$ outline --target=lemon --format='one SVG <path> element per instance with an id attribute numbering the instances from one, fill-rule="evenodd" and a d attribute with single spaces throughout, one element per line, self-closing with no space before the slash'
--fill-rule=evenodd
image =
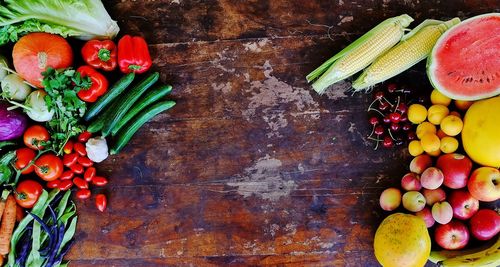
<path id="1" fill-rule="evenodd" d="M 462 120 L 458 117 L 454 115 L 449 115 L 443 119 L 440 126 L 444 133 L 449 136 L 455 136 L 459 134 L 462 130 L 463 126 L 463 124 Z"/>
<path id="2" fill-rule="evenodd" d="M 420 267 L 425 265 L 430 254 L 431 246 L 431 240 L 427 228 L 423 219 L 414 215 L 399 213 L 395 213 L 384 219 L 376 231 L 374 239 L 374 249 L 375 257 L 382 266 L 387 267 Z"/>
<path id="3" fill-rule="evenodd" d="M 452 153 L 456 151 L 458 149 L 459 143 L 457 139 L 453 137 L 446 136 L 441 139 L 440 146 L 440 150 L 444 153 L 449 154 L 447 153 Z"/>
<path id="4" fill-rule="evenodd" d="M 462 143 L 466 152 L 470 158 L 479 164 L 496 168 L 500 167 L 500 96 L 475 102 L 467 111 L 464 118 L 464 124 L 462 134 Z"/>
<path id="5" fill-rule="evenodd" d="M 414 156 L 415 157 L 423 153 L 424 152 L 420 142 L 419 140 L 414 140 L 409 143 L 408 148 L 410 155 Z"/>
<path id="6" fill-rule="evenodd" d="M 408 120 L 411 122 L 415 124 L 418 124 L 426 120 L 427 115 L 427 111 L 425 107 L 423 105 L 419 104 L 412 104 L 408 109 Z"/>
<path id="7" fill-rule="evenodd" d="M 435 125 L 439 125 L 443 119 L 444 118 L 449 114 L 449 110 L 446 106 L 442 105 L 433 105 L 428 109 L 428 113 L 427 117 L 428 121 Z"/>
<path id="8" fill-rule="evenodd" d="M 436 126 L 432 124 L 429 122 L 423 122 L 417 126 L 416 133 L 417 137 L 421 140 L 422 136 L 428 133 L 432 133 L 435 134 L 436 132 Z"/>
<path id="9" fill-rule="evenodd" d="M 437 104 L 447 106 L 451 103 L 451 99 L 448 97 L 439 92 L 438 90 L 434 89 L 431 94 L 430 99 L 431 99 L 431 103 L 435 105 Z"/>
<path id="10" fill-rule="evenodd" d="M 428 133 L 423 135 L 420 141 L 422 146 L 423 150 L 428 153 L 435 153 L 440 150 L 440 141 L 439 137 L 435 134 L 431 133 Z"/>

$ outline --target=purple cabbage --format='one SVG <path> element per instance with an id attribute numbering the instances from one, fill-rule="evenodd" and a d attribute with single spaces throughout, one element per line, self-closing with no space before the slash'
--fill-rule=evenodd
<path id="1" fill-rule="evenodd" d="M 0 141 L 10 140 L 15 139 L 22 136 L 27 126 L 27 119 L 25 115 L 15 110 L 6 110 L 10 106 L 4 102 L 0 102 Z"/>

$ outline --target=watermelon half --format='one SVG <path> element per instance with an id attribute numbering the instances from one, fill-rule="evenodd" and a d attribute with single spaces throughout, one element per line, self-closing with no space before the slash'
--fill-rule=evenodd
<path id="1" fill-rule="evenodd" d="M 441 36 L 435 45 L 427 62 L 427 73 L 431 83 L 438 90 L 445 95 L 453 99 L 460 100 L 476 100 L 491 97 L 500 94 L 500 13 L 489 13 L 468 19 L 458 24 L 447 31 Z"/>

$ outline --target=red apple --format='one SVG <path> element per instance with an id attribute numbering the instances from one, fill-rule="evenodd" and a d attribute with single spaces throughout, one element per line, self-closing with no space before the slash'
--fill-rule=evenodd
<path id="1" fill-rule="evenodd" d="M 479 201 L 473 197 L 468 191 L 464 190 L 453 190 L 449 196 L 448 201 L 453 209 L 453 217 L 462 220 L 466 220 L 472 217 L 479 209 Z"/>
<path id="2" fill-rule="evenodd" d="M 414 158 L 411 162 L 409 167 L 411 172 L 418 174 L 420 174 L 426 169 L 431 166 L 432 166 L 432 159 L 429 155 L 425 154 L 423 154 Z"/>
<path id="3" fill-rule="evenodd" d="M 481 201 L 489 202 L 494 201 L 500 199 L 500 170 L 490 167 L 480 167 L 472 173 L 467 185 L 470 193 L 472 196 Z"/>
<path id="4" fill-rule="evenodd" d="M 445 154 L 439 157 L 435 166 L 442 171 L 444 176 L 444 180 L 443 184 L 448 187 L 454 189 L 464 188 L 467 184 L 468 178 L 472 169 L 472 161 L 466 156 L 456 153 L 451 154 Z"/>
<path id="5" fill-rule="evenodd" d="M 438 245 L 445 249 L 450 250 L 456 250 L 464 248 L 467 244 L 470 238 L 468 230 L 465 224 L 456 220 L 454 220 L 449 223 L 444 225 L 438 225 L 435 230 L 435 240 Z"/>
<path id="6" fill-rule="evenodd" d="M 492 238 L 497 235 L 500 231 L 500 215 L 493 210 L 487 209 L 480 209 L 470 220 L 470 228 L 473 236 L 480 240 L 488 240 Z"/>
<path id="7" fill-rule="evenodd" d="M 430 207 L 426 207 L 420 211 L 416 212 L 415 215 L 422 218 L 423 219 L 425 223 L 427 228 L 429 228 L 433 226 L 435 222 L 430 209 L 428 208 Z"/>
<path id="8" fill-rule="evenodd" d="M 445 191 L 441 188 L 436 188 L 438 189 L 423 189 L 422 192 L 426 200 L 427 205 L 432 206 L 434 203 L 443 201 L 446 199 L 446 195 Z"/>
<path id="9" fill-rule="evenodd" d="M 419 175 L 414 173 L 412 173 L 410 172 L 403 176 L 401 183 L 402 188 L 407 191 L 419 191 L 422 187 L 419 179 Z"/>
<path id="10" fill-rule="evenodd" d="M 432 206 L 432 210 L 431 210 L 433 218 L 440 224 L 446 224 L 450 222 L 452 220 L 453 216 L 453 210 L 451 206 L 448 202 L 444 201 L 442 202 L 437 202 Z"/>

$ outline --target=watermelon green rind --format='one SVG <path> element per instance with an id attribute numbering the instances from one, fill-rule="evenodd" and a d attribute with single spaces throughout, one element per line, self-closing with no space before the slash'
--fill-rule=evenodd
<path id="1" fill-rule="evenodd" d="M 432 51 L 430 55 L 427 60 L 427 75 L 432 86 L 438 90 L 443 94 L 447 96 L 452 99 L 459 100 L 471 101 L 489 98 L 500 94 L 500 87 L 498 87 L 494 90 L 490 92 L 484 93 L 478 93 L 472 96 L 468 96 L 462 95 L 452 92 L 452 88 L 449 90 L 438 81 L 437 77 L 435 77 L 435 71 L 438 67 L 437 63 L 434 60 L 437 51 L 441 46 L 443 42 L 447 41 L 450 35 L 455 33 L 454 29 L 467 25 L 477 19 L 488 17 L 496 17 L 500 18 L 500 13 L 488 13 L 469 18 L 456 25 L 452 27 L 443 34 L 438 40 L 434 46 Z"/>

